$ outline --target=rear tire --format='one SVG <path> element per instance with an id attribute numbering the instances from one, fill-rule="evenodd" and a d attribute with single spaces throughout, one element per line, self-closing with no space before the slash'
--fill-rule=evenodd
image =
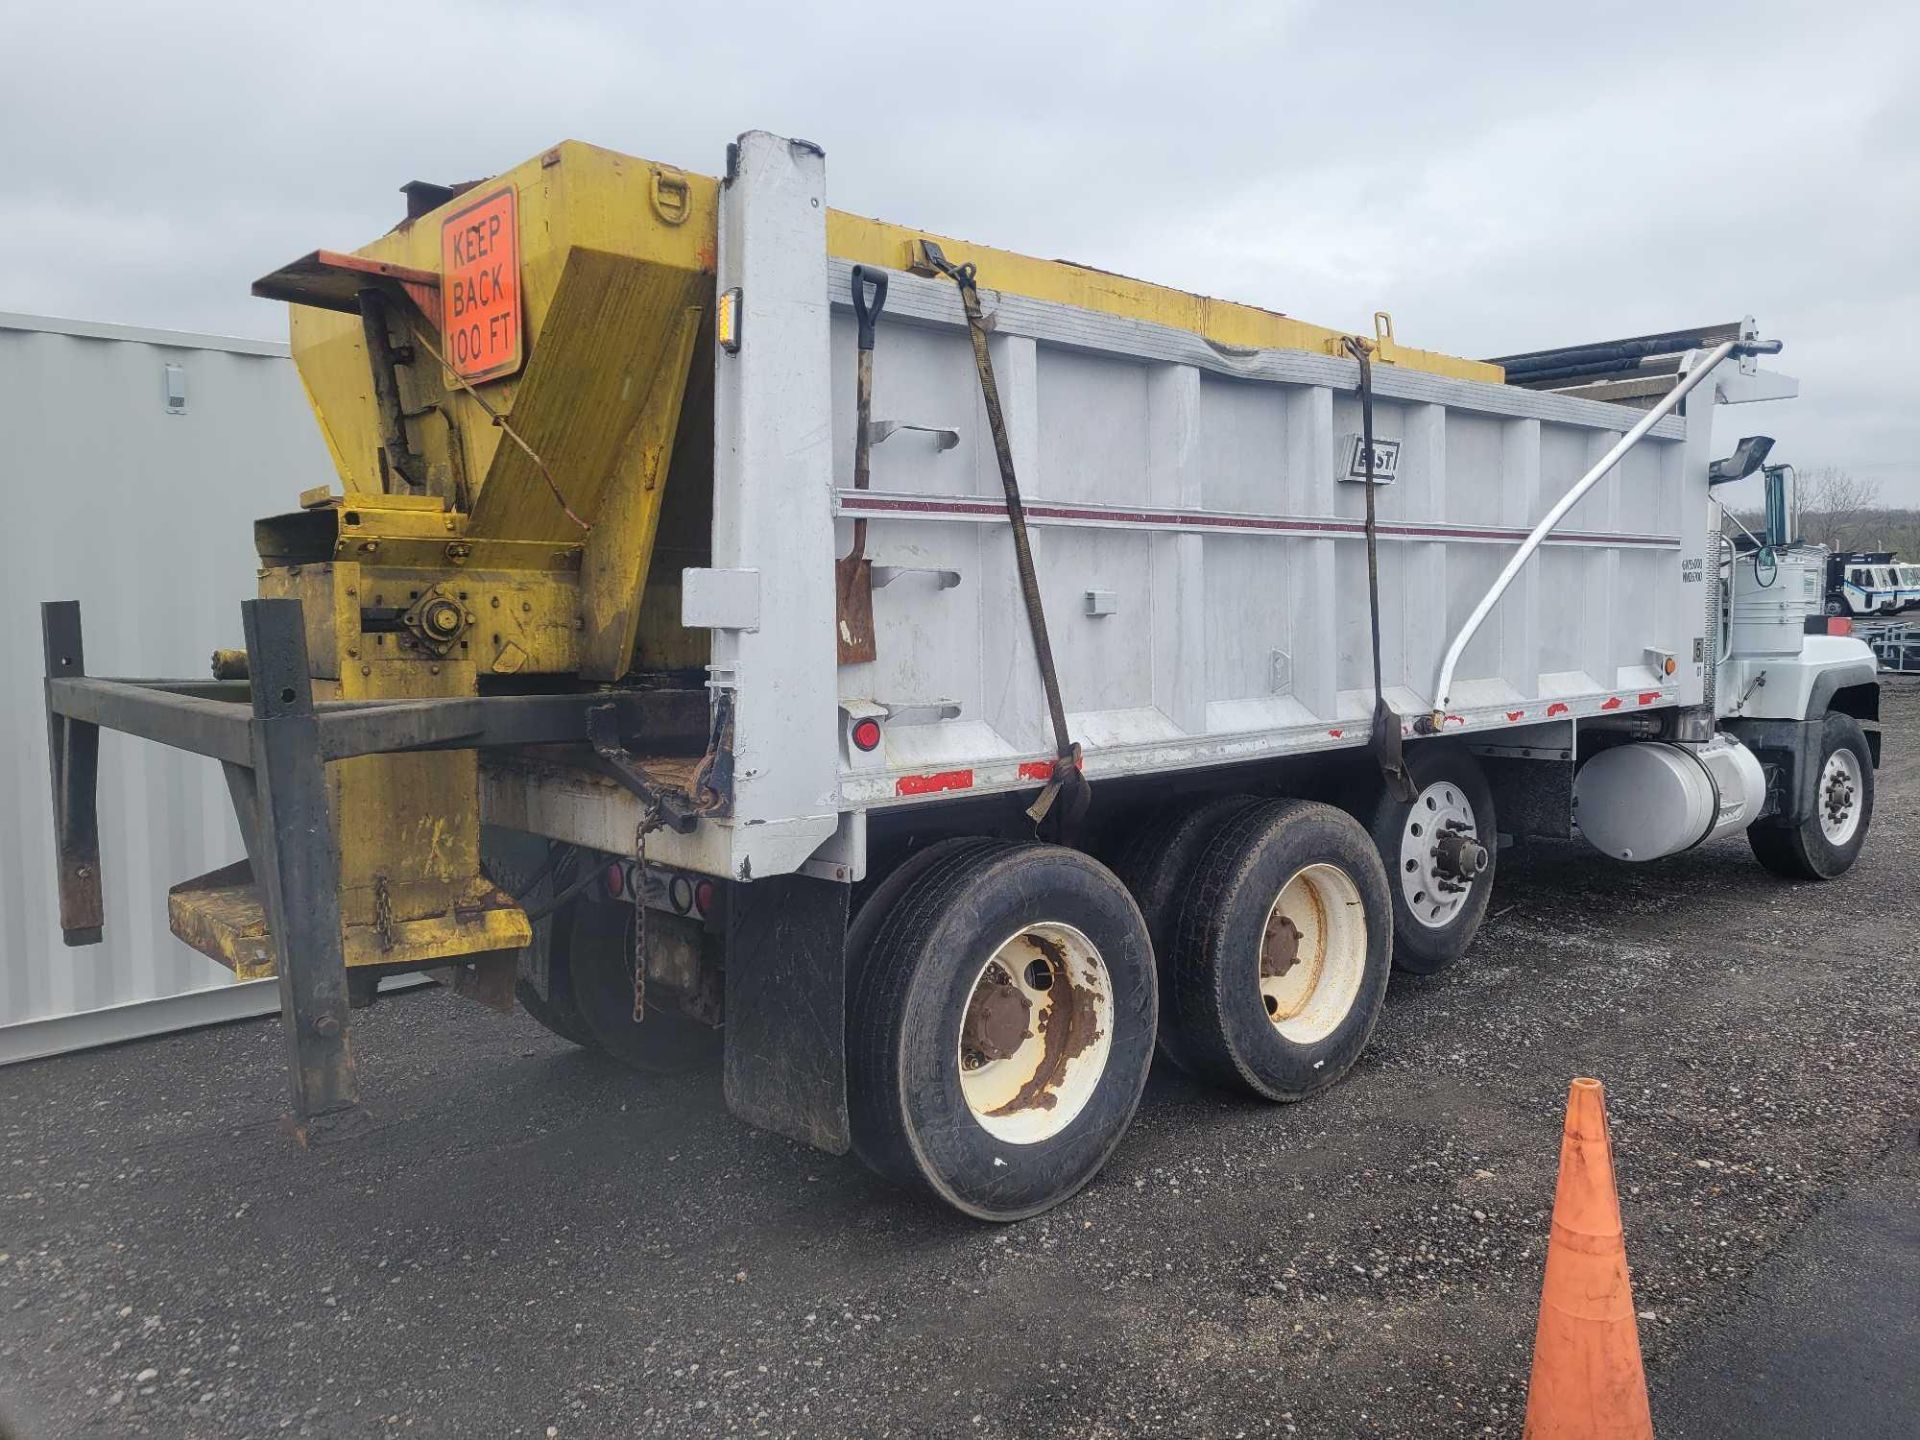
<path id="1" fill-rule="evenodd" d="M 1205 847 L 1182 905 L 1162 1027 L 1179 1029 L 1179 1044 L 1197 1075 L 1274 1100 L 1301 1100 L 1335 1083 L 1361 1055 L 1377 1019 L 1390 973 L 1393 924 L 1387 877 L 1370 836 L 1352 817 L 1328 805 L 1292 800 L 1260 803 L 1229 820 Z"/>
<path id="2" fill-rule="evenodd" d="M 904 892 L 930 867 L 945 857 L 1007 848 L 1012 842 L 987 837 L 969 836 L 939 840 L 911 852 L 888 873 L 857 891 L 846 943 L 850 994 L 855 987 L 878 927 Z"/>
<path id="3" fill-rule="evenodd" d="M 1864 731 L 1855 717 L 1832 711 L 1824 716 L 1819 753 L 1812 760 L 1817 775 L 1814 813 L 1794 825 L 1757 824 L 1747 830 L 1748 841 L 1757 860 L 1771 872 L 1790 879 L 1831 880 L 1845 873 L 1855 863 L 1871 823 L 1875 794 L 1875 784 L 1871 753 Z"/>
<path id="4" fill-rule="evenodd" d="M 1409 973 L 1427 976 L 1451 966 L 1466 953 L 1485 916 L 1493 887 L 1498 844 L 1492 790 L 1472 753 L 1451 742 L 1425 742 L 1408 747 L 1404 760 L 1417 797 L 1406 803 L 1383 791 L 1372 813 L 1370 831 L 1388 875 L 1393 912 L 1394 968 Z M 1459 873 L 1462 850 L 1484 857 L 1484 863 L 1470 878 Z M 1440 854 L 1443 841 L 1452 859 L 1443 864 Z M 1444 885 L 1464 884 L 1465 890 L 1448 891 Z"/>
<path id="5" fill-rule="evenodd" d="M 570 997 L 562 997 L 557 990 L 551 999 L 542 996 L 530 980 L 521 978 L 516 981 L 515 998 L 523 1010 L 549 1032 L 578 1046 L 591 1047 L 597 1043 L 583 1018 L 573 1006 Z"/>
<path id="6" fill-rule="evenodd" d="M 854 1149 L 869 1166 L 898 1183 L 926 1191 L 965 1214 L 992 1221 L 1024 1219 L 1064 1200 L 1090 1181 L 1120 1140 L 1137 1106 L 1151 1060 L 1157 1009 L 1155 975 L 1145 926 L 1132 899 L 1110 871 L 1086 855 L 1062 848 L 988 841 L 935 846 L 885 901 L 877 892 L 856 925 L 863 932 L 848 1012 L 849 1097 Z"/>
<path id="7" fill-rule="evenodd" d="M 591 1048 L 596 1042 L 572 1000 L 566 974 L 568 927 L 549 912 L 533 921 L 531 944 L 522 952 L 514 996 L 522 1009 L 547 1031 L 573 1044 Z M 518 831 L 488 826 L 482 830 L 483 871 L 491 883 L 511 893 L 530 913 L 549 905 L 554 894 L 570 882 L 570 864 L 578 860 L 577 852 L 556 849 L 556 843 Z M 545 994 L 529 975 L 529 966 L 542 977 Z"/>
<path id="8" fill-rule="evenodd" d="M 1156 962 L 1160 992 L 1165 997 L 1171 985 L 1170 968 L 1174 951 L 1174 932 L 1195 863 L 1205 846 L 1229 819 L 1260 802 L 1255 796 L 1231 795 L 1194 802 L 1175 803 L 1146 815 L 1113 857 L 1113 871 L 1134 897 L 1146 924 Z M 1191 1069 L 1183 1055 L 1179 1034 L 1163 1024 L 1159 1034 L 1159 1050 L 1182 1070 Z"/>
<path id="9" fill-rule="evenodd" d="M 657 1075 L 678 1074 L 712 1061 L 721 1052 L 721 1031 L 659 1004 L 649 1003 L 641 1021 L 633 1020 L 633 914 L 630 906 L 611 902 L 571 903 L 555 916 L 556 934 L 565 934 L 566 973 L 574 1006 L 594 1042 L 612 1058 L 639 1072 Z"/>

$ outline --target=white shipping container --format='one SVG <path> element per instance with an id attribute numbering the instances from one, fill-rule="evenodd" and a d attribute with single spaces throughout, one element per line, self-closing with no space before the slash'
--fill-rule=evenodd
<path id="1" fill-rule="evenodd" d="M 283 506 L 288 495 L 332 479 L 332 468 L 284 344 L 0 313 L 0 492 L 6 497 L 7 523 L 0 542 L 0 869 L 0 1062 L 278 1008 L 272 984 L 234 985 L 230 973 L 173 938 L 166 927 L 166 889 L 181 877 L 229 861 L 241 848 L 219 767 L 199 757 L 114 734 L 102 743 L 100 783 L 106 922 L 102 944 L 70 950 L 61 943 L 55 888 L 39 603 L 48 598 L 78 599 L 89 617 L 87 667 L 99 675 L 206 675 L 211 637 L 239 646 L 240 602 L 254 591 L 253 518 Z"/>

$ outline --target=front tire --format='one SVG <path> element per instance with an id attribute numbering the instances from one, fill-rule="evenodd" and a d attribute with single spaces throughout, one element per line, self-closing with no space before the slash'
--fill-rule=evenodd
<path id="1" fill-rule="evenodd" d="M 902 1185 L 921 1189 L 968 1215 L 995 1222 L 1026 1218 L 1067 1198 L 1093 1178 L 1124 1133 L 1138 1104 L 1152 1057 L 1158 994 L 1149 941 L 1138 908 L 1111 871 L 1086 855 L 1053 845 L 956 843 L 918 867 L 866 930 L 848 1012 L 849 1098 L 854 1148 L 871 1168 Z"/>
<path id="2" fill-rule="evenodd" d="M 1363 1052 L 1380 1011 L 1390 972 L 1393 924 L 1387 876 L 1369 834 L 1351 816 L 1324 804 L 1290 800 L 1257 804 L 1226 823 L 1202 853 L 1182 907 L 1163 1026 L 1178 1028 L 1182 1052 L 1197 1075 L 1274 1100 L 1301 1100 L 1337 1082 Z"/>
<path id="3" fill-rule="evenodd" d="M 1857 859 L 1871 822 L 1876 792 L 1870 747 L 1858 720 L 1838 712 L 1827 712 L 1822 723 L 1820 750 L 1814 761 L 1816 772 L 1814 811 L 1795 825 L 1757 824 L 1746 831 L 1755 858 L 1769 871 L 1790 879 L 1831 880 L 1845 873 Z"/>
<path id="4" fill-rule="evenodd" d="M 1370 832 L 1388 873 L 1393 912 L 1394 968 L 1423 976 L 1448 968 L 1464 955 L 1484 919 L 1493 887 L 1498 841 L 1492 790 L 1472 753 L 1450 742 L 1429 742 L 1410 746 L 1404 757 L 1416 794 L 1412 802 L 1383 792 L 1371 817 Z"/>

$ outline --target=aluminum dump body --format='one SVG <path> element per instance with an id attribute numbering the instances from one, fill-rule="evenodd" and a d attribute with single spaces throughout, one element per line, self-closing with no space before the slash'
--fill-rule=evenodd
<path id="1" fill-rule="evenodd" d="M 1360 741 L 1372 710 L 1363 484 L 1349 477 L 1362 422 L 1355 361 L 1291 350 L 1233 354 L 1166 328 L 1006 296 L 993 304 L 995 365 L 1011 428 L 1064 695 L 1091 774 L 1179 767 Z M 854 515 L 869 518 L 868 554 L 903 573 L 875 594 L 877 661 L 840 671 L 840 695 L 877 704 L 892 714 L 880 763 L 848 768 L 846 795 L 866 805 L 912 800 L 926 774 L 971 769 L 974 785 L 1016 781 L 1018 763 L 1048 749 L 1044 704 L 1012 570 L 1007 517 L 953 285 L 897 275 L 876 345 L 875 418 L 952 428 L 960 439 L 948 450 L 924 433 L 898 430 L 874 450 L 872 491 L 836 490 L 837 541 L 844 551 Z M 1703 670 L 1706 455 L 1690 466 L 1684 419 L 1664 421 L 1549 541 L 1466 651 L 1445 728 L 1501 727 L 1601 709 L 1698 701 Z M 1397 455 L 1394 478 L 1377 489 L 1383 671 L 1389 701 L 1408 721 L 1429 711 L 1442 651 L 1535 521 L 1641 416 L 1629 409 L 1375 365 L 1375 440 Z M 833 334 L 835 475 L 851 475 L 853 317 L 836 303 Z M 848 290 L 847 265 L 831 264 L 827 287 L 836 300 Z"/>
<path id="2" fill-rule="evenodd" d="M 1038 786 L 1053 754 L 1044 696 L 1014 566 L 1009 523 L 961 304 L 949 279 L 909 272 L 910 246 L 879 236 L 830 244 L 822 156 L 800 143 L 749 134 L 720 193 L 718 288 L 739 293 L 738 348 L 716 350 L 713 568 L 687 572 L 684 622 L 713 632 L 712 684 L 738 697 L 733 838 L 664 837 L 663 859 L 717 871 L 861 873 L 865 811 Z M 1354 477 L 1361 418 L 1358 365 L 1324 340 L 1292 348 L 1235 348 L 1176 324 L 997 289 L 992 252 L 980 253 L 977 272 L 1070 727 L 1091 778 L 1180 770 L 1361 744 L 1373 706 L 1362 483 Z M 1709 662 L 1708 423 L 1662 419 L 1536 554 L 1465 652 L 1441 726 L 1447 733 L 1494 733 L 1583 715 L 1700 703 Z M 1498 383 L 1499 372 L 1401 350 L 1389 335 L 1376 339 L 1374 429 L 1392 480 L 1376 487 L 1385 693 L 1412 737 L 1448 644 L 1536 520 L 1640 418 L 1639 410 Z M 614 849 L 631 833 L 632 804 L 606 787 L 496 765 L 487 792 L 497 818 Z M 876 337 L 871 490 L 853 491 L 855 342 L 853 264 L 885 267 L 891 286 Z M 874 570 L 875 660 L 836 664 L 833 571 L 862 517 Z M 862 719 L 881 721 L 881 745 L 865 752 L 850 737 Z"/>

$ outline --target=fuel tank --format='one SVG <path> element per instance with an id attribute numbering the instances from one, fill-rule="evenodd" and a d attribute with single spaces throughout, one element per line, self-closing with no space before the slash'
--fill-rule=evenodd
<path id="1" fill-rule="evenodd" d="M 1597 753 L 1577 772 L 1574 794 L 1575 817 L 1583 837 L 1599 851 L 1619 860 L 1649 861 L 1743 830 L 1759 816 L 1765 797 L 1765 778 L 1757 757 L 1736 739 L 1722 732 L 1701 746 L 1657 741 L 1622 744 Z"/>

